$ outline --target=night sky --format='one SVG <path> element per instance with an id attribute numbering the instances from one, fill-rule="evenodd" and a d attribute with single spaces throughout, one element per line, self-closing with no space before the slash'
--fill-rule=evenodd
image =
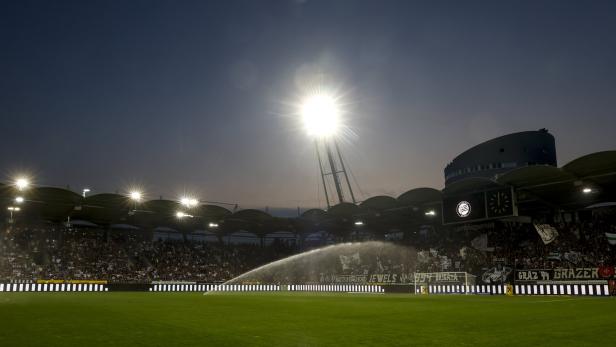
<path id="1" fill-rule="evenodd" d="M 590 152 L 616 148 L 616 1 L 380 1 L 325 1 L 301 0 L 256 1 L 11 1 L 0 3 L 0 182 L 19 172 L 30 172 L 38 185 L 69 186 L 78 191 L 87 185 L 95 192 L 124 192 L 132 185 L 140 185 L 150 198 L 175 198 L 184 191 L 196 193 L 201 199 L 239 203 L 241 207 L 324 207 L 313 146 L 293 112 L 311 76 L 321 76 L 322 83 L 342 94 L 351 135 L 343 138 L 343 152 L 361 188 L 360 198 L 383 194 L 395 196 L 419 186 L 443 188 L 443 167 L 460 152 L 482 141 L 511 132 L 548 128 L 556 137 L 559 166 Z"/>

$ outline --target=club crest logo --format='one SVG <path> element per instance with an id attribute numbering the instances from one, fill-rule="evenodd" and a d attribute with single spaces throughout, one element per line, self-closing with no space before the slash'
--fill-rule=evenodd
<path id="1" fill-rule="evenodd" d="M 471 211 L 471 206 L 469 202 L 465 201 L 461 201 L 457 204 L 456 209 L 456 211 L 459 217 L 464 218 L 470 215 Z"/>

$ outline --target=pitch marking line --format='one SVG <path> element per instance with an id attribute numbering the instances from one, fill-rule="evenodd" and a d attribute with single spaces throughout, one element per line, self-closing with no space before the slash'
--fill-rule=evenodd
<path id="1" fill-rule="evenodd" d="M 559 299 L 547 300 L 543 300 L 531 302 L 532 303 L 546 303 L 555 302 L 572 301 L 576 301 L 581 300 L 578 298 L 570 298 L 566 299 Z"/>

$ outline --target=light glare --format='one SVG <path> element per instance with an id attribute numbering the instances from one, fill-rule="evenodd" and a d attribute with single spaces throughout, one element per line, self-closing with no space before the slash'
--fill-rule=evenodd
<path id="1" fill-rule="evenodd" d="M 339 110 L 334 98 L 325 94 L 319 93 L 309 97 L 303 104 L 301 108 L 301 114 L 303 123 L 306 130 L 310 136 L 321 137 L 329 137 L 335 135 L 340 125 Z"/>
<path id="2" fill-rule="evenodd" d="M 16 178 L 15 185 L 19 190 L 23 190 L 29 187 L 30 183 L 28 179 L 23 177 L 21 177 L 17 179 Z"/>
<path id="3" fill-rule="evenodd" d="M 189 208 L 191 208 L 196 206 L 199 204 L 199 200 L 194 198 L 188 197 L 183 197 L 180 199 L 180 203 L 185 206 Z"/>
<path id="4" fill-rule="evenodd" d="M 176 211 L 176 216 L 179 220 L 180 219 L 187 217 L 192 218 L 195 216 L 186 213 L 182 211 L 178 211 L 177 213 Z"/>
<path id="5" fill-rule="evenodd" d="M 142 199 L 142 193 L 139 191 L 132 191 L 129 196 L 130 196 L 131 199 L 138 202 L 139 201 Z"/>
<path id="6" fill-rule="evenodd" d="M 19 196 L 15 198 L 15 202 L 18 204 L 20 204 L 24 202 L 24 198 L 20 196 Z"/>

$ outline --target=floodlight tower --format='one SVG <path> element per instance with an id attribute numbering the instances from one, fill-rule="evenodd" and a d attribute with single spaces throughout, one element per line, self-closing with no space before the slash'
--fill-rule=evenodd
<path id="1" fill-rule="evenodd" d="M 343 159 L 339 146 L 336 140 L 336 135 L 340 127 L 340 111 L 333 97 L 323 93 L 319 92 L 312 95 L 305 100 L 302 106 L 301 111 L 302 120 L 309 136 L 314 138 L 317 156 L 323 187 L 328 209 L 330 206 L 330 202 L 327 181 L 328 176 L 332 177 L 339 203 L 345 202 L 345 194 L 341 179 L 342 177 L 346 182 L 346 186 L 352 202 L 355 204 L 356 200 L 351 186 Z M 329 172 L 324 171 L 321 150 L 323 150 L 327 158 L 329 165 Z M 337 155 L 335 157 L 332 145 Z"/>

